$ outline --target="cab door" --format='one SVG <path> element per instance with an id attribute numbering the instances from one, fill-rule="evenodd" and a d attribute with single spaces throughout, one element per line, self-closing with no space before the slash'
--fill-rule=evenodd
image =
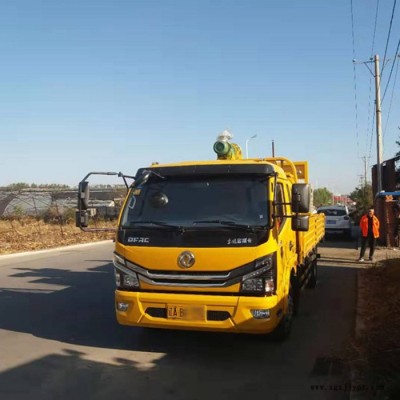
<path id="1" fill-rule="evenodd" d="M 296 232 L 291 229 L 291 224 L 289 220 L 285 234 L 287 242 L 286 255 L 287 264 L 292 268 L 297 265 L 297 249 Z M 286 215 L 292 215 L 291 210 L 291 187 L 288 182 L 285 182 L 284 187 L 285 196 L 286 202 L 285 209 Z"/>
<path id="2" fill-rule="evenodd" d="M 286 217 L 291 215 L 290 210 L 290 206 L 289 204 L 291 200 L 290 195 L 289 184 L 282 180 L 278 180 L 276 187 L 275 200 L 275 207 L 274 211 L 275 215 L 275 234 L 277 239 L 278 249 L 278 280 L 285 283 L 289 281 L 290 273 L 291 269 L 295 266 L 297 261 L 296 248 L 296 235 L 294 231 L 292 231 L 291 226 L 290 218 Z"/>

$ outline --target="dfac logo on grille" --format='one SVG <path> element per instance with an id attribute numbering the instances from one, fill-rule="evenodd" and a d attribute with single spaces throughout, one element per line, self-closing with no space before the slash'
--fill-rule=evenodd
<path id="1" fill-rule="evenodd" d="M 181 253 L 178 258 L 178 265 L 182 268 L 190 268 L 194 265 L 195 261 L 195 257 L 193 253 L 189 251 L 185 251 Z"/>

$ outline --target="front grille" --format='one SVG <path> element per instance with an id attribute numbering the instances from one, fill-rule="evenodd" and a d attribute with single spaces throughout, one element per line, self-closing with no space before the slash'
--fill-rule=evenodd
<path id="1" fill-rule="evenodd" d="M 207 311 L 207 320 L 212 321 L 224 321 L 230 318 L 230 316 L 229 312 L 225 311 L 219 311 L 209 310 L 211 311 Z"/>
<path id="2" fill-rule="evenodd" d="M 152 307 L 148 307 L 146 310 L 146 314 L 150 315 L 151 317 L 158 318 L 167 318 L 167 312 L 166 308 L 160 308 Z"/>
<path id="3" fill-rule="evenodd" d="M 229 271 L 225 271 L 217 272 L 213 271 L 209 272 L 189 271 L 166 271 L 150 270 L 135 264 L 128 261 L 126 266 L 131 270 L 137 273 L 140 281 L 152 285 L 163 286 L 207 288 L 222 288 L 232 286 L 240 282 L 242 278 L 242 276 L 254 270 L 254 263 L 251 262 L 242 266 Z"/>

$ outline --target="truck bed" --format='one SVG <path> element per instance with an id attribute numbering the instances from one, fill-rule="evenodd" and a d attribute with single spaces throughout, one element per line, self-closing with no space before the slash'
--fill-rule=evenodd
<path id="1" fill-rule="evenodd" d="M 321 213 L 322 214 L 311 214 L 309 218 L 309 230 L 306 232 L 300 232 L 299 234 L 300 260 L 302 260 L 311 253 L 312 253 L 313 249 L 317 247 L 318 243 L 324 238 L 325 232 L 325 215 Z"/>

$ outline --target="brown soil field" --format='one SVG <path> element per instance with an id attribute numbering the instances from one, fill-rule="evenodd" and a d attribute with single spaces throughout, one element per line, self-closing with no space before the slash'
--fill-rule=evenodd
<path id="1" fill-rule="evenodd" d="M 43 221 L 32 218 L 24 218 L 20 219 L 14 219 L 0 220 L 0 255 L 35 250 L 46 249 L 75 244 L 92 242 L 114 238 L 114 232 L 84 232 L 77 228 L 74 223 L 44 223 Z M 113 228 L 117 225 L 115 221 L 100 222 L 92 226 L 99 228 Z"/>

